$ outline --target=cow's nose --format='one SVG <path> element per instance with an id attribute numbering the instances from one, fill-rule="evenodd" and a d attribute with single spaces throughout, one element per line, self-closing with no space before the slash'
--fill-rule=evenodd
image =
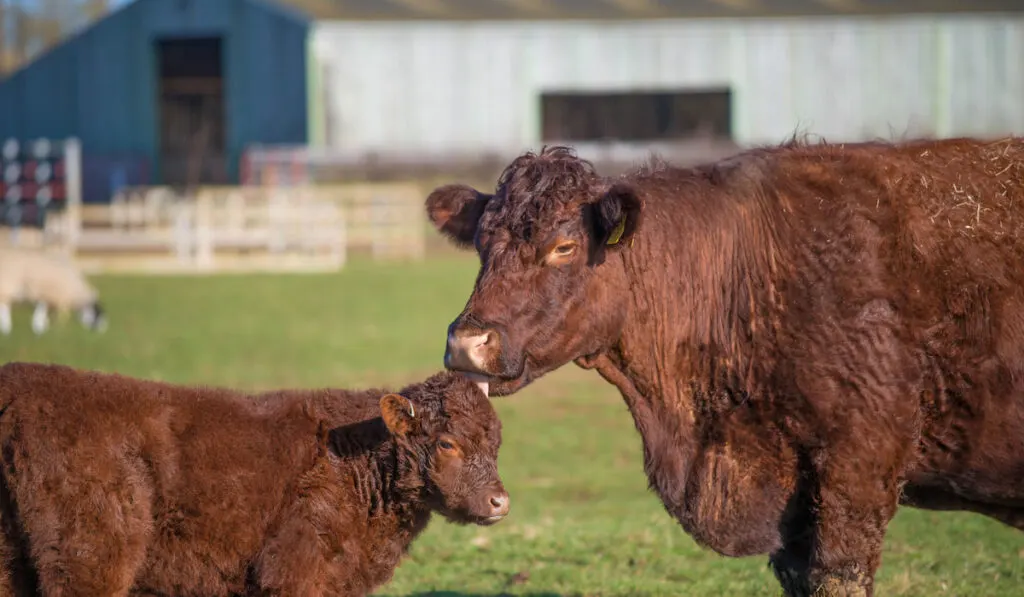
<path id="1" fill-rule="evenodd" d="M 492 330 L 479 330 L 471 332 L 464 332 L 456 329 L 449 332 L 445 357 L 445 368 L 470 373 L 477 373 L 484 374 L 488 373 L 488 362 L 498 347 L 497 333 Z"/>
<path id="2" fill-rule="evenodd" d="M 509 511 L 510 501 L 508 493 L 502 490 L 501 492 L 491 496 L 490 500 L 491 512 L 490 516 L 492 519 L 505 517 Z"/>

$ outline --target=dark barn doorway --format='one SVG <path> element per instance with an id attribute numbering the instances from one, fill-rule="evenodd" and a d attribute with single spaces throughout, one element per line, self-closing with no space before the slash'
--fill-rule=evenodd
<path id="1" fill-rule="evenodd" d="M 160 39 L 156 41 L 158 72 L 160 173 L 163 184 L 175 186 L 189 186 L 201 184 L 222 184 L 227 182 L 226 138 L 224 92 L 223 41 L 220 37 Z"/>

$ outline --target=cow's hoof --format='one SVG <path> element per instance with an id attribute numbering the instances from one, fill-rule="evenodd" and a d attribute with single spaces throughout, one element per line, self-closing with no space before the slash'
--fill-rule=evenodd
<path id="1" fill-rule="evenodd" d="M 813 593 L 813 597 L 871 597 L 871 592 L 867 586 L 862 582 L 858 580 L 852 580 L 831 576 L 824 578 L 817 587 Z"/>

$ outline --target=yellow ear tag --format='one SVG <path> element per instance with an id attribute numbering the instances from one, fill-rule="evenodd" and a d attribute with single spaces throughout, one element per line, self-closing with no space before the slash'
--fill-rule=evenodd
<path id="1" fill-rule="evenodd" d="M 607 242 L 607 245 L 613 245 L 617 244 L 620 240 L 624 232 L 625 224 L 625 216 L 620 221 L 616 227 L 612 232 Z"/>

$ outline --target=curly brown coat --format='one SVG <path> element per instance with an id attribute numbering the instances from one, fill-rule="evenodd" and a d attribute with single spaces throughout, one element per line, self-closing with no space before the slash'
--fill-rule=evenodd
<path id="1" fill-rule="evenodd" d="M 566 147 L 521 155 L 504 171 L 493 195 L 462 185 L 440 186 L 426 201 L 435 226 L 460 246 L 476 248 L 482 265 L 465 309 L 449 328 L 446 367 L 485 376 L 494 395 L 507 395 L 569 361 L 595 369 L 621 391 L 643 440 L 646 475 L 668 510 L 698 542 L 728 557 L 771 553 L 771 562 L 788 594 L 871 595 L 887 525 L 900 503 L 930 508 L 972 510 L 1024 529 L 1024 139 L 965 139 L 839 144 L 792 142 L 694 168 L 679 168 L 655 161 L 619 178 L 604 178 Z"/>
<path id="2" fill-rule="evenodd" d="M 486 395 L 461 375 L 444 372 L 392 394 L 382 390 L 296 390 L 247 395 L 224 389 L 180 386 L 54 365 L 12 363 L 0 367 L 0 508 L 2 515 L 0 595 L 282 595 L 364 595 L 389 580 L 411 542 L 423 531 L 434 511 L 457 523 L 493 524 L 508 512 L 508 498 L 497 472 L 501 425 Z"/>

